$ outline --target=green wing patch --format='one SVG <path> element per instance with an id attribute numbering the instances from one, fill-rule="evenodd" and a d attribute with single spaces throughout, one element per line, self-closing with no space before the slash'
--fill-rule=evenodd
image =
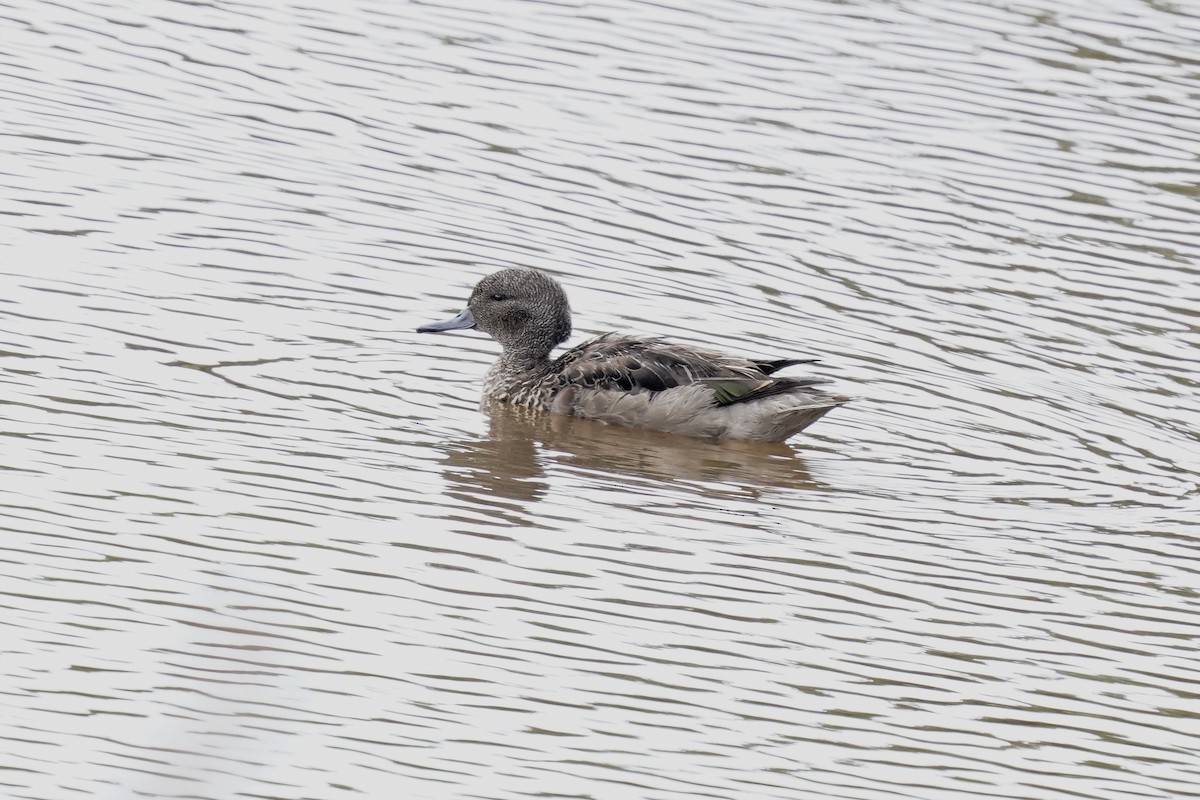
<path id="1" fill-rule="evenodd" d="M 719 406 L 727 406 L 746 399 L 751 395 L 772 385 L 773 381 L 769 380 L 729 378 L 713 378 L 700 380 L 713 388 L 715 402 Z"/>

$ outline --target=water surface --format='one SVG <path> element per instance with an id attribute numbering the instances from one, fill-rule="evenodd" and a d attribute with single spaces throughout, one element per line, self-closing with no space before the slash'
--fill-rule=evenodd
<path id="1" fill-rule="evenodd" d="M 764 2 L 398 3 L 351 0 L 332 8 L 270 0 L 231 4 L 10 1 L 0 5 L 1 181 L 0 292 L 0 590 L 5 604 L 0 795 L 15 798 L 681 798 L 1180 798 L 1200 795 L 1197 374 L 1200 306 L 1197 180 L 1200 17 L 1188 3 Z M 497 348 L 478 333 L 416 336 L 414 326 L 458 311 L 477 278 L 510 265 L 543 268 L 566 284 L 576 311 L 576 339 L 621 328 L 764 356 L 820 357 L 819 371 L 860 397 L 785 446 L 723 445 L 478 406 L 478 382 Z"/>

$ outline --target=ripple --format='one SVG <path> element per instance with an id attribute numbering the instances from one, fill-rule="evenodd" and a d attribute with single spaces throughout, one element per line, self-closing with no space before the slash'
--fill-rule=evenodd
<path id="1" fill-rule="evenodd" d="M 5 297 L 0 300 L 1 527 L 0 592 L 7 610 L 5 785 L 14 797 L 106 796 L 114 784 L 135 797 L 402 794 L 423 798 L 553 796 L 693 798 L 1185 797 L 1195 786 L 1195 472 L 1196 261 L 1194 58 L 1200 23 L 1186 8 L 1129 1 L 1098 7 L 733 2 L 556 4 L 352 4 L 336 12 L 293 4 L 86 6 L 19 0 L 7 4 L 3 87 L 10 157 L 1 168 Z M 481 336 L 416 337 L 414 325 L 458 308 L 479 276 L 510 265 L 545 268 L 568 286 L 580 336 L 626 328 L 754 354 L 811 356 L 857 400 L 786 446 L 721 445 L 477 405 L 479 381 L 496 348 Z"/>

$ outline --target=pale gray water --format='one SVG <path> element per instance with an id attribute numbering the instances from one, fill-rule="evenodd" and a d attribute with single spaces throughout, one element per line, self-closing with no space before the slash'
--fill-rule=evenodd
<path id="1" fill-rule="evenodd" d="M 1197 441 L 1200 292 L 1200 6 L 1189 2 L 600 2 L 342 3 L 1 1 L 0 389 L 3 654 L 0 658 L 0 797 L 9 798 L 825 798 L 1180 798 L 1200 796 L 1200 445 Z M 625 327 L 758 355 L 816 355 L 841 389 L 866 396 L 783 447 L 726 446 L 477 407 L 478 383 L 496 348 L 479 334 L 415 336 L 412 327 L 456 312 L 479 276 L 517 264 L 559 275 L 577 308 L 577 337 Z"/>

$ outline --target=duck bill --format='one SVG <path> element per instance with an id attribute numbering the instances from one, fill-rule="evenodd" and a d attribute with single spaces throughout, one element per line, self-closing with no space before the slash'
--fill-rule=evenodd
<path id="1" fill-rule="evenodd" d="M 417 332 L 437 332 L 464 329 L 470 329 L 476 327 L 476 322 L 470 308 L 466 308 L 452 319 L 441 322 L 427 324 L 421 326 L 416 329 Z"/>

